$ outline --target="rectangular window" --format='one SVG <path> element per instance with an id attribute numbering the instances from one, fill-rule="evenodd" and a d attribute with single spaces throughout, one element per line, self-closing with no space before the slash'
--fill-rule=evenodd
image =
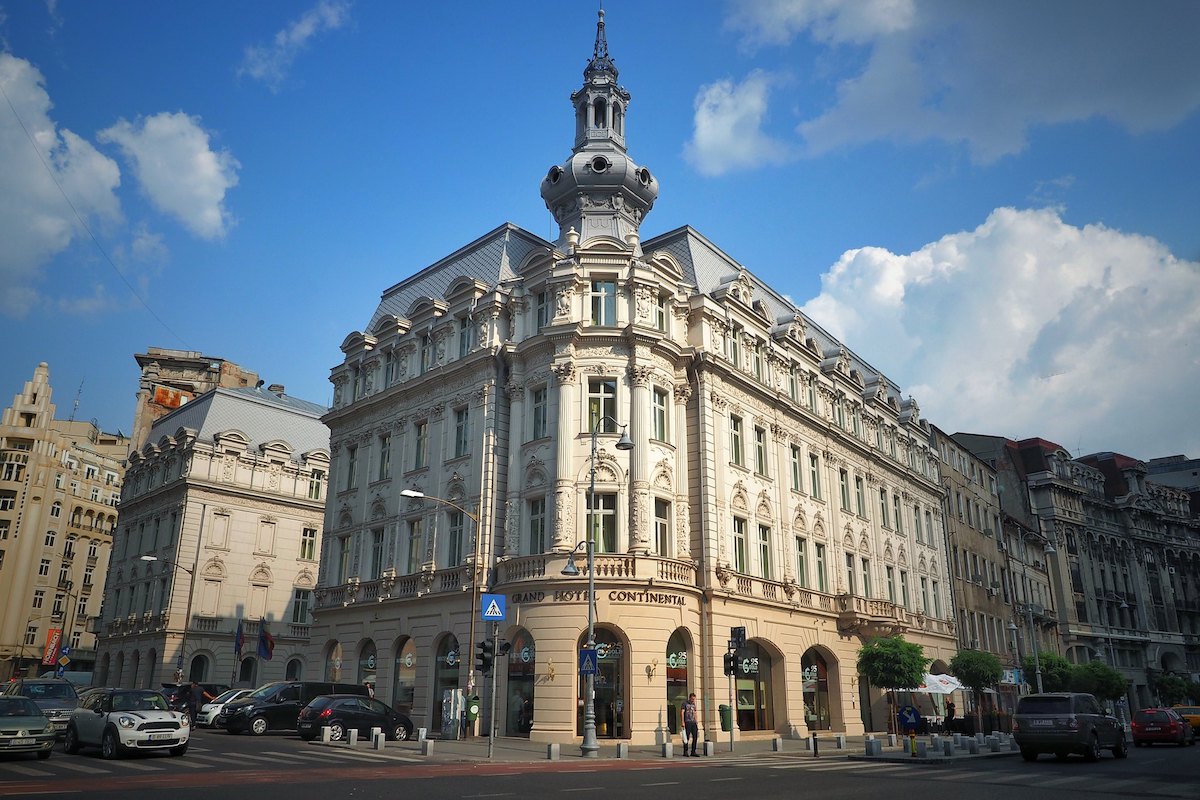
<path id="1" fill-rule="evenodd" d="M 541 330 L 549 325 L 553 317 L 551 295 L 549 291 L 543 291 L 538 293 L 536 298 L 535 323 L 536 331 L 540 332 Z"/>
<path id="2" fill-rule="evenodd" d="M 909 586 L 908 579 L 908 573 L 902 570 L 900 574 L 901 600 L 901 605 L 906 608 L 910 608 Z"/>
<path id="3" fill-rule="evenodd" d="M 844 430 L 846 428 L 845 405 L 845 399 L 843 395 L 839 395 L 835 400 L 834 406 L 835 418 L 836 423 L 839 428 Z"/>
<path id="4" fill-rule="evenodd" d="M 32 606 L 33 609 L 40 609 L 44 607 L 45 591 L 41 589 L 34 590 Z"/>
<path id="5" fill-rule="evenodd" d="M 465 516 L 460 510 L 452 510 L 447 513 L 449 529 L 448 533 L 446 566 L 451 568 L 463 563 L 465 523 Z"/>
<path id="6" fill-rule="evenodd" d="M 791 487 L 793 491 L 802 491 L 802 475 L 801 448 L 795 444 L 790 447 L 791 461 Z"/>
<path id="7" fill-rule="evenodd" d="M 747 572 L 747 520 L 737 517 L 733 517 L 733 550 L 734 562 L 733 567 L 735 571 L 743 574 Z"/>
<path id="8" fill-rule="evenodd" d="M 420 354 L 420 371 L 422 375 L 434 367 L 435 347 L 431 334 L 426 334 L 421 337 Z"/>
<path id="9" fill-rule="evenodd" d="M 27 627 L 24 639 L 24 645 L 29 646 L 35 645 L 37 641 L 38 629 L 37 625 L 29 625 Z"/>
<path id="10" fill-rule="evenodd" d="M 934 530 L 931 511 L 927 509 L 924 513 L 925 519 L 925 527 L 931 544 L 934 540 Z M 996 531 L 999 531 L 999 527 L 997 523 Z"/>
<path id="11" fill-rule="evenodd" d="M 795 559 L 796 581 L 799 586 L 806 589 L 808 585 L 807 578 L 807 563 L 808 559 L 807 548 L 807 540 L 802 537 L 795 537 Z"/>
<path id="12" fill-rule="evenodd" d="M 464 407 L 455 410 L 455 444 L 454 451 L 455 457 L 461 457 L 469 454 L 470 437 L 469 414 L 469 409 Z"/>
<path id="13" fill-rule="evenodd" d="M 390 460 L 391 438 L 391 434 L 384 434 L 379 437 L 379 456 L 377 480 L 387 480 L 390 476 Z"/>
<path id="14" fill-rule="evenodd" d="M 538 387 L 532 391 L 532 414 L 531 439 L 536 440 L 547 436 L 548 391 L 547 387 Z"/>
<path id="15" fill-rule="evenodd" d="M 315 469 L 311 471 L 309 478 L 308 499 L 320 500 L 322 496 L 322 489 L 326 475 L 324 471 Z"/>
<path id="16" fill-rule="evenodd" d="M 382 575 L 384 552 L 384 532 L 382 528 L 378 528 L 371 531 L 372 542 L 371 553 L 371 563 L 370 570 L 367 577 L 371 580 L 379 579 Z"/>
<path id="17" fill-rule="evenodd" d="M 850 512 L 850 500 L 849 477 L 847 470 L 839 469 L 839 490 L 842 511 Z"/>
<path id="18" fill-rule="evenodd" d="M 665 294 L 659 294 L 655 299 L 654 310 L 654 325 L 656 329 L 662 332 L 667 332 L 668 317 L 668 296 Z"/>
<path id="19" fill-rule="evenodd" d="M 45 577 L 49 575 L 51 563 L 49 559 L 41 559 L 39 564 L 38 575 Z"/>
<path id="20" fill-rule="evenodd" d="M 652 394 L 652 404 L 653 438 L 665 442 L 669 441 L 669 430 L 668 425 L 669 419 L 668 412 L 669 402 L 667 390 L 655 388 Z"/>
<path id="21" fill-rule="evenodd" d="M 887 599 L 894 604 L 896 602 L 895 579 L 895 569 L 891 566 L 886 566 L 885 570 Z"/>
<path id="22" fill-rule="evenodd" d="M 475 325 L 467 315 L 459 319 L 458 326 L 458 336 L 459 358 L 463 358 L 467 356 L 475 346 Z"/>
<path id="23" fill-rule="evenodd" d="M 936 581 L 932 581 L 932 588 L 934 617 L 940 619 L 942 615 L 941 601 L 939 589 L 939 583 Z"/>
<path id="24" fill-rule="evenodd" d="M 853 553 L 844 553 L 845 563 L 845 573 L 847 584 L 847 589 L 849 594 L 857 594 L 857 584 L 854 557 Z"/>
<path id="25" fill-rule="evenodd" d="M 872 597 L 871 566 L 870 559 L 862 558 L 860 563 L 861 567 L 863 593 L 863 597 Z"/>
<path id="26" fill-rule="evenodd" d="M 743 334 L 743 329 L 737 325 L 731 326 L 727 342 L 727 354 L 730 361 L 736 368 L 742 369 L 742 354 L 741 345 Z"/>
<path id="27" fill-rule="evenodd" d="M 758 531 L 759 559 L 760 573 L 761 577 L 766 580 L 773 580 L 772 567 L 770 553 L 770 537 L 771 531 L 768 526 L 758 525 Z"/>
<path id="28" fill-rule="evenodd" d="M 546 531 L 547 525 L 546 498 L 542 497 L 529 500 L 529 525 L 528 550 L 529 554 L 539 554 L 546 551 Z"/>
<path id="29" fill-rule="evenodd" d="M 306 589 L 294 589 L 291 620 L 292 624 L 304 625 L 309 623 L 309 612 L 311 595 L 311 591 Z"/>
<path id="30" fill-rule="evenodd" d="M 605 553 L 617 553 L 616 506 L 616 494 L 595 494 L 595 508 L 589 507 L 589 516 L 588 523 L 592 532 L 596 552 Z"/>
<path id="31" fill-rule="evenodd" d="M 588 406 L 588 432 L 615 433 L 617 425 L 615 418 L 616 410 L 617 381 L 612 378 L 590 378 L 589 383 Z"/>
<path id="32" fill-rule="evenodd" d="M 792 402 L 799 403 L 799 384 L 795 369 L 794 367 L 788 370 L 787 378 L 788 394 Z"/>
<path id="33" fill-rule="evenodd" d="M 826 565 L 826 545 L 818 543 L 815 546 L 815 564 L 817 584 L 817 589 L 822 592 L 828 592 Z"/>
<path id="34" fill-rule="evenodd" d="M 744 466 L 742 435 L 742 419 L 735 415 L 731 415 L 730 420 L 730 459 L 732 463 L 740 466 Z"/>
<path id="35" fill-rule="evenodd" d="M 765 429 L 757 427 L 755 429 L 755 470 L 757 474 L 764 476 L 768 475 L 767 460 L 767 434 Z"/>
<path id="36" fill-rule="evenodd" d="M 423 520 L 419 519 L 408 522 L 408 535 L 406 553 L 406 573 L 413 573 L 419 571 L 424 561 L 424 543 Z"/>
<path id="37" fill-rule="evenodd" d="M 820 460 L 818 455 L 814 454 L 809 454 L 811 496 L 815 499 L 821 499 L 822 495 L 820 475 Z"/>
<path id="38" fill-rule="evenodd" d="M 671 553 L 670 505 L 668 501 L 656 498 L 654 502 L 654 521 L 655 539 L 658 556 L 669 557 Z"/>
<path id="39" fill-rule="evenodd" d="M 763 350 L 763 342 L 755 342 L 752 353 L 753 373 L 756 379 L 762 381 L 764 377 Z"/>
<path id="40" fill-rule="evenodd" d="M 861 418 L 858 406 L 852 403 L 850 407 L 851 430 L 856 438 L 862 438 L 862 431 Z"/>
<path id="41" fill-rule="evenodd" d="M 895 527 L 897 533 L 903 533 L 904 531 L 903 520 L 900 497 L 898 494 L 893 494 L 892 499 Z"/>
<path id="42" fill-rule="evenodd" d="M 414 424 L 414 440 L 413 469 L 420 469 L 427 466 L 428 446 L 428 424 L 425 420 Z"/>
<path id="43" fill-rule="evenodd" d="M 864 481 L 861 476 L 856 476 L 854 480 L 855 492 L 855 502 L 856 512 L 859 517 L 866 518 L 865 503 L 865 496 Z"/>
<path id="44" fill-rule="evenodd" d="M 0 511 L 7 511 L 12 510 L 15 506 L 16 496 L 14 492 L 0 492 Z"/>
<path id="45" fill-rule="evenodd" d="M 86 566 L 84 570 L 83 581 L 83 586 L 93 586 L 94 572 L 95 568 L 91 566 Z"/>
<path id="46" fill-rule="evenodd" d="M 817 392 L 817 377 L 809 375 L 806 381 L 807 387 L 807 399 L 809 409 L 814 413 L 818 413 Z"/>
<path id="47" fill-rule="evenodd" d="M 53 547 L 55 543 L 56 537 L 56 531 L 47 531 L 44 540 L 44 547 Z"/>
<path id="48" fill-rule="evenodd" d="M 616 324 L 616 282 L 609 280 L 591 281 L 591 324 L 595 326 L 612 326 Z"/>
<path id="49" fill-rule="evenodd" d="M 358 448 L 355 444 L 346 448 L 346 468 L 344 489 L 349 490 L 355 488 L 357 479 L 357 466 Z"/>
<path id="50" fill-rule="evenodd" d="M 920 579 L 921 603 L 921 612 L 928 614 L 930 607 L 928 592 L 928 582 L 926 577 L 922 576 Z"/>
<path id="51" fill-rule="evenodd" d="M 349 574 L 351 563 L 350 559 L 351 551 L 351 541 L 348 535 L 339 538 L 338 543 L 339 550 L 338 555 L 338 583 L 345 584 L 351 576 Z"/>
<path id="52" fill-rule="evenodd" d="M 316 546 L 317 530 L 314 528 L 303 528 L 300 542 L 299 559 L 304 560 L 311 561 L 315 560 L 316 554 Z"/>
<path id="53" fill-rule="evenodd" d="M 391 386 L 396 377 L 397 354 L 394 350 L 390 350 L 385 354 L 383 386 L 385 388 Z"/>
<path id="54" fill-rule="evenodd" d="M 921 509 L 919 503 L 914 506 L 914 532 L 915 538 L 918 543 L 922 543 L 924 540 L 921 518 Z"/>
<path id="55" fill-rule="evenodd" d="M 885 528 L 890 528 L 888 507 L 887 502 L 887 492 L 886 488 L 881 487 L 879 491 L 879 500 L 880 522 L 881 526 Z"/>

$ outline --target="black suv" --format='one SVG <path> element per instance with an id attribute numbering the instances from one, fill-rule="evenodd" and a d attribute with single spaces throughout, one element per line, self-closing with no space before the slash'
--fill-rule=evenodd
<path id="1" fill-rule="evenodd" d="M 1124 728 L 1108 709 L 1103 708 L 1093 695 L 1085 693 L 1058 692 L 1028 695 L 1020 698 L 1012 722 L 1012 732 L 1025 761 L 1035 761 L 1040 753 L 1053 753 L 1061 759 L 1072 753 L 1082 754 L 1088 762 L 1099 760 L 1101 749 L 1110 749 L 1115 758 L 1125 758 L 1127 754 Z"/>
<path id="2" fill-rule="evenodd" d="M 367 685 L 310 681 L 281 681 L 267 684 L 257 689 L 248 696 L 224 705 L 215 724 L 231 733 L 247 731 L 255 735 L 261 735 L 272 730 L 296 730 L 300 711 L 319 695 L 342 694 L 369 696 Z"/>
<path id="3" fill-rule="evenodd" d="M 44 678 L 19 678 L 9 682 L 4 689 L 4 694 L 24 696 L 33 701 L 51 722 L 51 728 L 60 741 L 64 736 L 70 714 L 80 703 L 75 687 L 68 681 L 62 679 Z"/>

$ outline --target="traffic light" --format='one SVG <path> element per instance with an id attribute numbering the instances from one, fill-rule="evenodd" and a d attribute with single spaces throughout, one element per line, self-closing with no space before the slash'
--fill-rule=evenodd
<path id="1" fill-rule="evenodd" d="M 728 676 L 733 676 L 736 671 L 736 654 L 733 652 L 727 652 L 724 656 L 724 674 Z"/>
<path id="2" fill-rule="evenodd" d="M 494 657 L 494 645 L 492 641 L 486 639 L 477 643 L 477 650 L 475 664 L 476 669 L 483 674 L 489 674 L 492 668 Z"/>

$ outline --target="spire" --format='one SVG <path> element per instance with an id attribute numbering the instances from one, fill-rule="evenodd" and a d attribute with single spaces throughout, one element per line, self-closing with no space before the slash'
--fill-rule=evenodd
<path id="1" fill-rule="evenodd" d="M 605 29 L 604 12 L 601 7 L 598 14 L 597 30 L 593 56 L 584 72 L 585 79 L 598 72 L 610 72 L 614 80 L 618 77 L 618 71 L 608 52 Z"/>

